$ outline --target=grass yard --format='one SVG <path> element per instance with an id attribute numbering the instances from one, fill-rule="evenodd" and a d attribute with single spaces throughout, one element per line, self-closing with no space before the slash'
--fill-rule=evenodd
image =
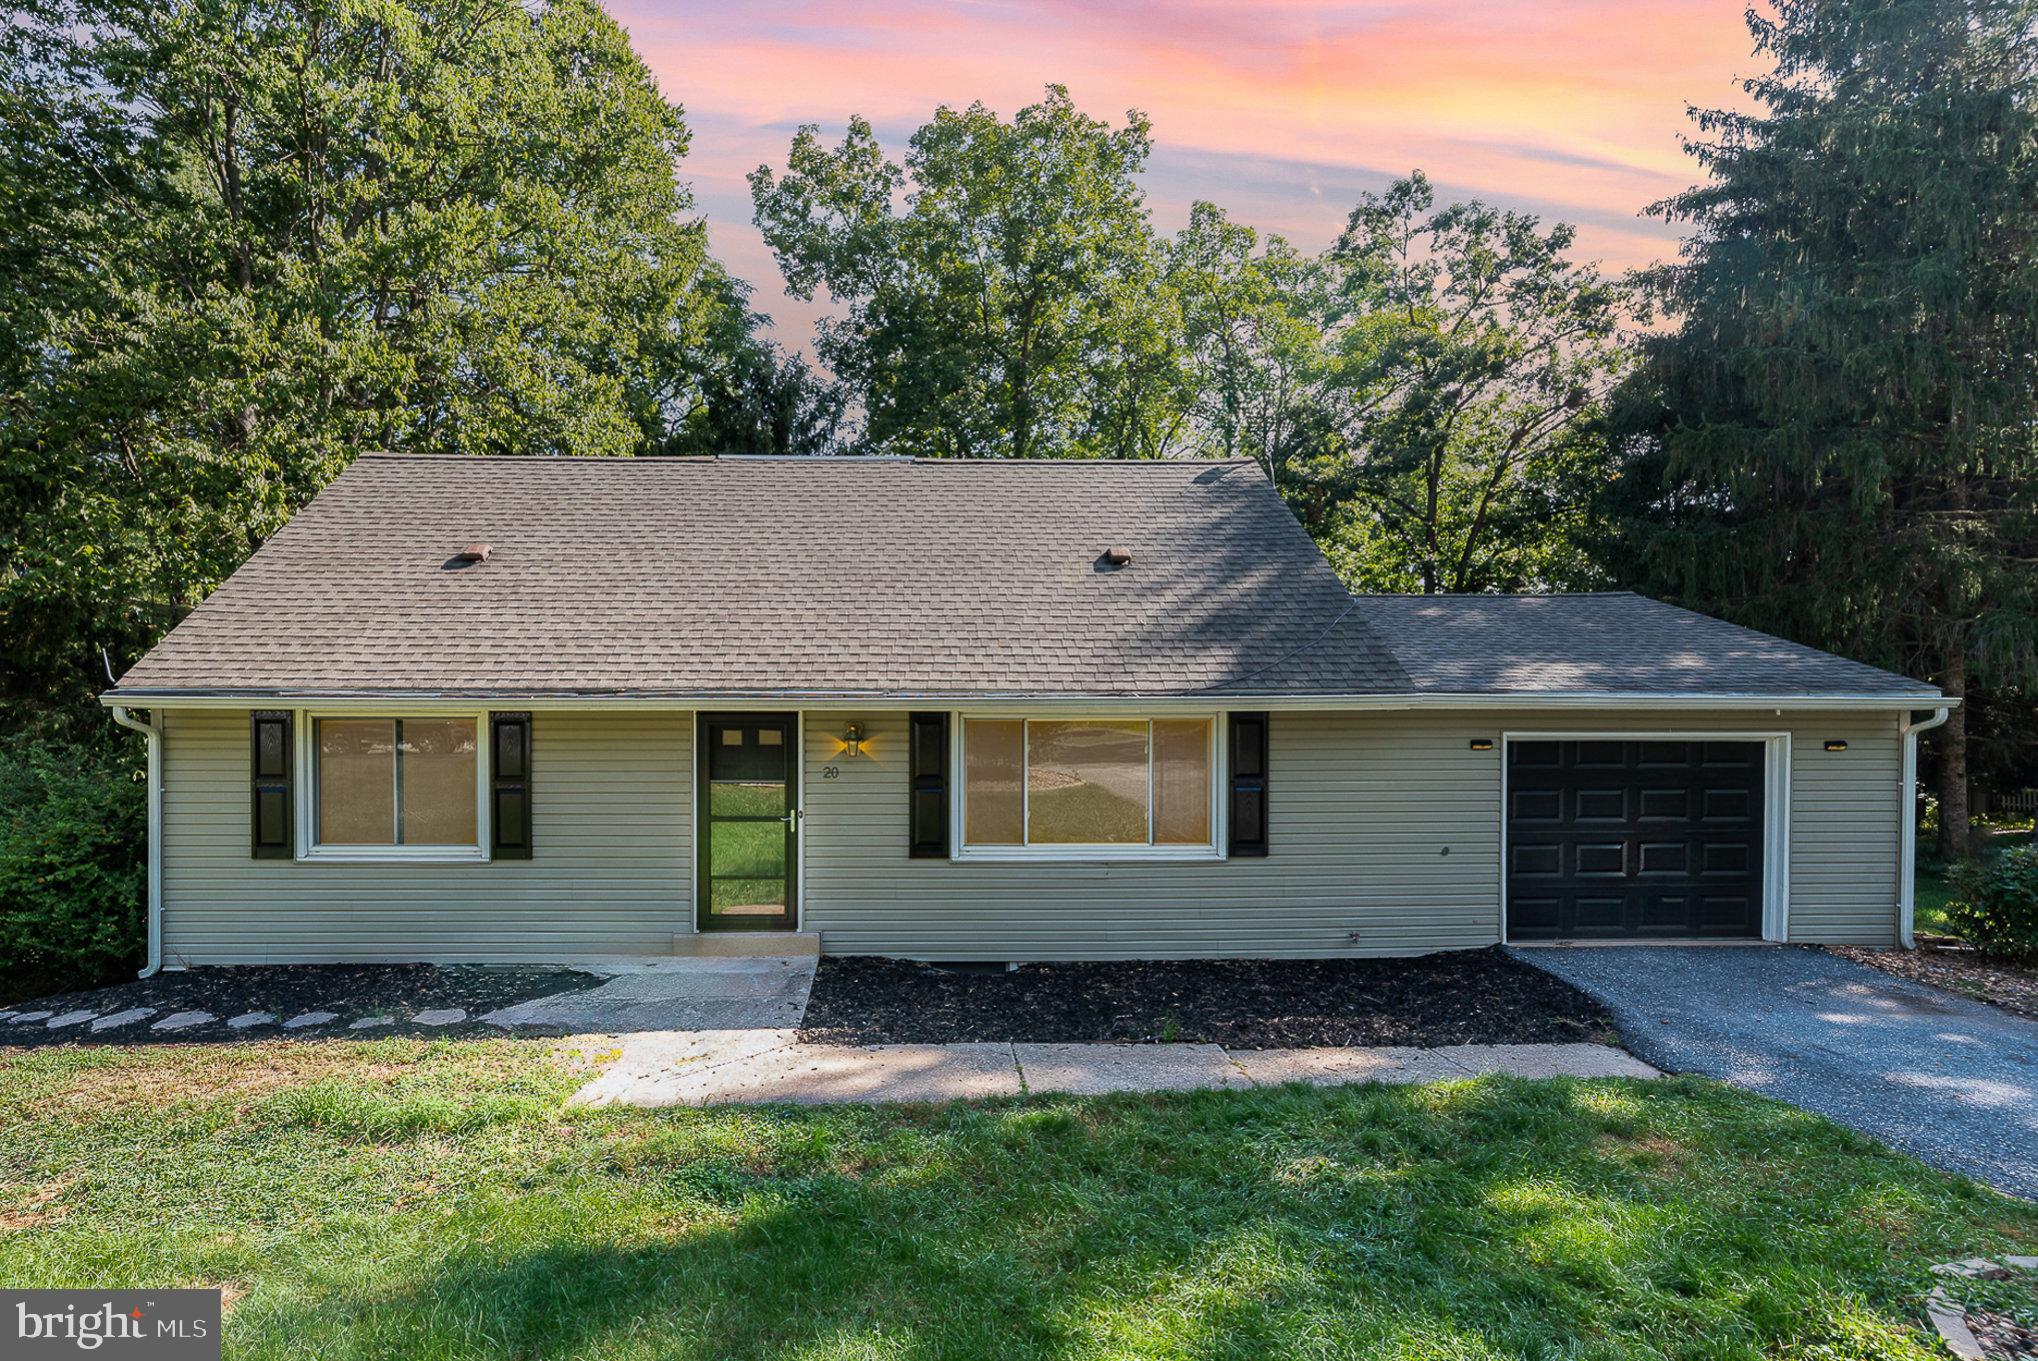
<path id="1" fill-rule="evenodd" d="M 1939 1354 L 1919 1327 L 1929 1262 L 2038 1246 L 2038 1210 L 1924 1168 L 1817 1118 L 1703 1081 L 1518 1083 L 1040 1100 L 943 1108 L 578 1112 L 562 1105 L 585 1071 L 546 1043 L 396 1041 L 0 1053 L 0 1280 L 12 1285 L 225 1285 L 228 1356 L 309 1358 L 912 1358 L 1153 1357 L 1920 1358 Z"/>

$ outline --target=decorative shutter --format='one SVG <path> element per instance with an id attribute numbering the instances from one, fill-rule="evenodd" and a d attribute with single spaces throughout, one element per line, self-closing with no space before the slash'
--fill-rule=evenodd
<path id="1" fill-rule="evenodd" d="M 949 740 L 949 715 L 944 712 L 911 713 L 909 744 L 910 812 L 909 854 L 911 858 L 946 858 L 950 855 Z"/>
<path id="2" fill-rule="evenodd" d="M 290 711 L 256 711 L 251 714 L 251 859 L 293 859 L 295 854 L 293 779 L 294 766 L 293 715 Z"/>
<path id="3" fill-rule="evenodd" d="M 1269 714 L 1263 712 L 1228 714 L 1228 762 L 1228 855 L 1235 857 L 1264 857 L 1268 855 L 1267 786 Z"/>
<path id="4" fill-rule="evenodd" d="M 491 853 L 492 859 L 525 860 L 532 859 L 530 784 L 531 748 L 531 715 L 527 713 L 494 713 L 490 715 L 490 797 Z"/>

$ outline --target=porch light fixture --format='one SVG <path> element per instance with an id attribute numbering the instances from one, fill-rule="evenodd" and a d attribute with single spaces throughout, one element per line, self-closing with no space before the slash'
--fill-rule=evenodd
<path id="1" fill-rule="evenodd" d="M 846 755 L 853 757 L 860 755 L 864 734 L 862 726 L 859 722 L 851 722 L 845 730 L 842 741 Z"/>
<path id="2" fill-rule="evenodd" d="M 1824 749 L 1829 752 L 1845 752 L 1848 748 L 1848 741 L 1841 739 L 1827 739 L 1824 743 Z"/>
<path id="3" fill-rule="evenodd" d="M 1470 749 L 1476 751 L 1489 751 L 1493 749 L 1495 744 L 1493 739 L 1487 738 L 1472 738 L 1469 743 Z"/>

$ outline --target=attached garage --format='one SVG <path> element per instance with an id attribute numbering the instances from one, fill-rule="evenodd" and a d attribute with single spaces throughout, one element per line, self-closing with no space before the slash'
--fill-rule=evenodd
<path id="1" fill-rule="evenodd" d="M 1515 739 L 1507 742 L 1505 815 L 1507 935 L 1512 940 L 1758 938 L 1764 935 L 1770 802 L 1767 740 L 1632 738 Z"/>

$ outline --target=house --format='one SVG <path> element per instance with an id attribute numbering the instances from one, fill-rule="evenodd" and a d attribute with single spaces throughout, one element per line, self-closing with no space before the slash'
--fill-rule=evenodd
<path id="1" fill-rule="evenodd" d="M 505 961 L 803 949 L 967 960 L 1404 954 L 1514 940 L 1744 938 L 1888 945 L 1908 938 L 1914 740 L 1951 702 L 1930 686 L 1632 595 L 1352 597 L 1252 462 L 980 462 L 886 458 L 570 460 L 365 456 L 319 496 L 103 696 L 118 718 L 152 734 L 152 962 Z"/>

